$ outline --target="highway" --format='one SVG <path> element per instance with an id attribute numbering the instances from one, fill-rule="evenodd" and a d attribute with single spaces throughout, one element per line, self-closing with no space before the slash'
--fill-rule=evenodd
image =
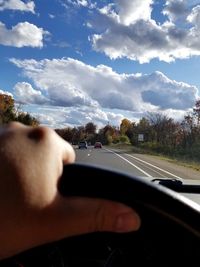
<path id="1" fill-rule="evenodd" d="M 184 184 L 189 184 L 200 185 L 200 173 L 192 169 L 163 160 L 158 157 L 154 156 L 139 154 L 128 153 L 125 151 L 113 149 L 108 148 L 104 147 L 101 149 L 94 149 L 92 146 L 87 149 L 81 149 L 75 148 L 76 156 L 76 163 L 96 166 L 105 168 L 111 170 L 123 172 L 123 173 L 138 177 L 142 177 L 148 180 L 151 180 L 155 178 L 164 178 L 181 179 Z M 183 193 L 183 195 L 187 197 L 200 204 L 200 194 L 193 194 Z"/>
<path id="2" fill-rule="evenodd" d="M 93 165 L 98 166 L 109 169 L 119 171 L 136 176 L 140 177 L 144 177 L 149 179 L 156 178 L 182 178 L 187 180 L 189 179 L 200 180 L 199 176 L 199 172 L 168 162 L 152 156 L 137 154 L 132 154 L 128 153 L 118 150 L 114 150 L 109 148 L 95 149 L 92 146 L 87 149 L 75 149 L 76 153 L 76 161 L 77 163 Z"/>

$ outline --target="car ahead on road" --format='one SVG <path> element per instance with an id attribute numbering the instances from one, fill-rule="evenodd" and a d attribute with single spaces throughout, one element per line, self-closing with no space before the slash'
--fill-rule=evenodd
<path id="1" fill-rule="evenodd" d="M 88 145 L 86 141 L 80 141 L 78 145 L 78 148 L 81 149 L 87 149 L 88 147 Z"/>
<path id="2" fill-rule="evenodd" d="M 94 148 L 102 148 L 102 143 L 101 142 L 97 142 L 94 144 Z"/>

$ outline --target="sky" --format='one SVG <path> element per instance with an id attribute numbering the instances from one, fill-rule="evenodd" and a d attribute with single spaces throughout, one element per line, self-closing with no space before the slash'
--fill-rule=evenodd
<path id="1" fill-rule="evenodd" d="M 107 123 L 118 126 L 123 118 L 127 118 L 133 121 L 137 121 L 149 112 L 158 112 L 180 121 L 187 113 L 191 111 L 200 95 L 200 0 L 103 0 L 99 1 L 85 0 L 0 0 L 0 93 L 8 93 L 12 95 L 22 110 L 30 113 L 38 119 L 44 125 L 54 128 L 73 127 L 92 122 L 101 127 Z"/>

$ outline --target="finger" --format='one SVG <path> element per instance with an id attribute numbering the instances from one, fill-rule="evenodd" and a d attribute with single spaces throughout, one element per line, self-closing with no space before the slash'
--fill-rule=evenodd
<path id="1" fill-rule="evenodd" d="M 46 234 L 45 240 L 51 241 L 58 240 L 62 238 L 81 234 L 102 231 L 111 231 L 120 233 L 125 232 L 135 231 L 139 229 L 140 225 L 140 219 L 138 215 L 132 208 L 128 207 L 123 204 L 106 200 L 74 197 L 71 197 L 61 201 L 63 203 L 59 203 L 59 208 L 57 203 L 53 213 L 51 213 L 51 219 L 48 220 L 48 226 L 47 223 L 43 233 Z M 45 215 L 47 219 L 48 216 Z"/>
<path id="2" fill-rule="evenodd" d="M 75 159 L 75 152 L 72 146 L 67 142 L 59 136 L 58 136 L 60 144 L 62 150 L 62 154 L 63 164 L 67 164 L 74 163 Z"/>
<path id="3" fill-rule="evenodd" d="M 86 223 L 81 225 L 79 222 L 77 228 L 81 230 L 81 232 L 85 232 L 108 231 L 123 232 L 135 230 L 139 229 L 140 222 L 139 217 L 133 209 L 123 204 L 107 200 L 102 199 L 80 198 L 76 197 L 72 197 L 67 200 L 69 205 L 72 211 L 73 209 L 79 217 L 80 213 L 82 217 Z"/>

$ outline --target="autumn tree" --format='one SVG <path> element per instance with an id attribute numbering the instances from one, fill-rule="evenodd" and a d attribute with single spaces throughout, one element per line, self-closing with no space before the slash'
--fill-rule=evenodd
<path id="1" fill-rule="evenodd" d="M 104 144 L 109 144 L 113 142 L 114 138 L 117 134 L 117 130 L 116 127 L 112 126 L 108 124 L 109 125 L 107 125 L 99 130 L 97 137 L 99 141 L 100 141 Z"/>
<path id="2" fill-rule="evenodd" d="M 122 135 L 126 135 L 128 130 L 131 128 L 132 122 L 129 120 L 125 118 L 121 121 L 120 128 L 120 134 Z"/>
<path id="3" fill-rule="evenodd" d="M 7 122 L 15 120 L 16 115 L 15 117 L 14 101 L 13 97 L 10 95 L 4 94 L 0 94 L 0 124 L 9 123 Z"/>
<path id="4" fill-rule="evenodd" d="M 39 121 L 28 113 L 16 110 L 14 98 L 10 95 L 4 94 L 0 94 L 0 124 L 4 124 L 9 122 L 12 121 L 17 121 L 27 125 L 35 126 L 39 125 Z"/>

